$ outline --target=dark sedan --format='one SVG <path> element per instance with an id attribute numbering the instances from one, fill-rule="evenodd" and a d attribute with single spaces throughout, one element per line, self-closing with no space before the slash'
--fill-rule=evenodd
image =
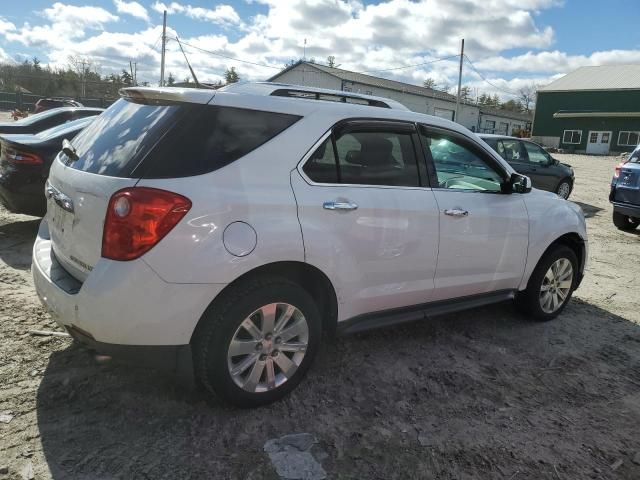
<path id="1" fill-rule="evenodd" d="M 46 211 L 46 201 L 44 193 L 44 186 L 49 174 L 49 170 L 52 162 L 61 149 L 62 142 L 65 138 L 70 140 L 93 121 L 95 117 L 87 117 L 62 124 L 34 135 L 28 134 L 17 134 L 0 136 L 0 203 L 12 212 L 43 216 Z"/>
<path id="2" fill-rule="evenodd" d="M 519 173 L 530 177 L 534 187 L 543 190 L 554 192 L 564 199 L 568 198 L 572 191 L 574 183 L 574 172 L 570 165 L 562 163 L 555 159 L 539 145 L 529 140 L 507 136 L 487 134 L 478 134 L 481 138 L 497 152 Z"/>
<path id="3" fill-rule="evenodd" d="M 0 135 L 7 134 L 34 134 L 71 121 L 83 118 L 96 116 L 102 113 L 105 109 L 83 107 L 79 108 L 69 107 L 57 108 L 38 113 L 18 121 L 0 123 Z"/>

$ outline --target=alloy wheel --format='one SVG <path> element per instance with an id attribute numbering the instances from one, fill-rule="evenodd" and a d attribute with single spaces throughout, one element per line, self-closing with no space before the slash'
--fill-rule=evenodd
<path id="1" fill-rule="evenodd" d="M 272 390 L 282 385 L 293 376 L 305 357 L 309 340 L 309 326 L 302 312 L 294 306 L 286 303 L 273 303 L 263 306 L 244 319 L 234 334 L 228 348 L 227 357 L 228 371 L 234 382 L 245 391 L 256 393 Z"/>
<path id="2" fill-rule="evenodd" d="M 540 305 L 543 311 L 548 314 L 556 312 L 565 302 L 571 290 L 573 282 L 573 267 L 570 261 L 565 258 L 560 258 L 553 263 L 548 270 L 543 278 L 539 297 Z"/>
<path id="3" fill-rule="evenodd" d="M 562 182 L 558 188 L 557 195 L 563 199 L 567 199 L 569 196 L 571 191 L 571 187 L 569 183 L 565 182 Z"/>

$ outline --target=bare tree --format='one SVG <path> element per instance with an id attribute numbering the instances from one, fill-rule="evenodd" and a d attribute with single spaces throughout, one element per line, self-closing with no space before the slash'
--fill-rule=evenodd
<path id="1" fill-rule="evenodd" d="M 424 80 L 423 85 L 424 87 L 432 89 L 435 89 L 437 85 L 435 80 L 433 78 L 429 77 Z"/>
<path id="2" fill-rule="evenodd" d="M 336 60 L 335 56 L 331 55 L 327 57 L 327 65 L 330 67 L 336 67 Z"/>
<path id="3" fill-rule="evenodd" d="M 520 89 L 518 98 L 525 112 L 530 112 L 535 106 L 536 99 L 537 95 L 537 90 L 538 86 L 533 83 Z"/>

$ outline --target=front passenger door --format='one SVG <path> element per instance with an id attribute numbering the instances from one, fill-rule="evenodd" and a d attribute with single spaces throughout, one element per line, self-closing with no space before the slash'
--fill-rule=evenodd
<path id="1" fill-rule="evenodd" d="M 479 145 L 463 135 L 451 131 L 429 127 L 421 127 L 420 136 L 431 174 L 437 186 L 434 190 L 440 214 L 440 242 L 433 300 L 440 300 L 518 288 L 525 266 L 528 243 L 528 217 L 522 196 L 518 194 L 507 194 L 500 192 L 507 175 L 500 164 Z"/>

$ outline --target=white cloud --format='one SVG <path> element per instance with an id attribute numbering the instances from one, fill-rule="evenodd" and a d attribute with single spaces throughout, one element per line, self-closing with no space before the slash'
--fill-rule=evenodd
<path id="1" fill-rule="evenodd" d="M 365 4 L 358 0 L 254 0 L 266 7 L 266 12 L 250 18 L 241 18 L 230 2 L 206 8 L 176 1 L 154 2 L 149 9 L 223 26 L 206 35 L 190 36 L 188 26 L 177 32 L 186 43 L 230 57 L 268 66 L 251 65 L 208 54 L 185 44 L 186 53 L 201 82 L 219 80 L 227 67 L 235 66 L 243 80 L 267 79 L 288 61 L 302 57 L 304 40 L 307 40 L 306 56 L 321 62 L 333 54 L 342 68 L 358 71 L 374 71 L 427 62 L 459 53 L 461 37 L 466 39 L 465 50 L 476 66 L 495 87 L 488 84 L 467 65 L 464 77 L 466 84 L 486 93 L 513 91 L 531 83 L 547 83 L 559 75 L 583 65 L 610 63 L 640 63 L 640 50 L 618 50 L 600 51 L 584 55 L 569 55 L 556 46 L 554 29 L 541 23 L 538 11 L 562 7 L 562 0 L 433 0 L 380 0 L 375 4 Z M 20 28 L 0 17 L 0 33 L 9 41 L 40 47 L 52 65 L 65 65 L 70 55 L 93 58 L 102 68 L 102 74 L 122 71 L 131 59 L 138 62 L 139 77 L 156 82 L 159 75 L 159 25 L 133 34 L 110 30 L 118 16 L 101 7 L 67 5 L 57 1 Z M 433 77 L 440 85 L 457 84 L 457 58 L 423 66 L 371 74 L 419 84 L 427 77 Z M 181 80 L 190 75 L 176 41 L 167 43 L 166 71 Z M 140 0 L 113 0 L 116 12 L 148 21 L 149 13 Z M 526 49 L 528 53 L 512 56 L 504 54 L 515 48 Z M 169 38 L 174 38 L 177 33 L 170 29 Z"/>
<path id="2" fill-rule="evenodd" d="M 475 63 L 479 69 L 496 72 L 546 72 L 561 73 L 577 69 L 582 66 L 612 64 L 635 64 L 640 63 L 640 50 L 619 50 L 597 51 L 589 55 L 569 55 L 558 50 L 553 51 L 531 52 L 509 58 L 498 56 L 490 57 Z"/>
<path id="3" fill-rule="evenodd" d="M 226 23 L 237 24 L 241 23 L 241 19 L 233 7 L 229 5 L 218 5 L 213 9 L 192 6 L 187 4 L 181 4 L 177 2 L 172 2 L 168 4 L 156 1 L 151 8 L 160 13 L 166 10 L 168 14 L 173 14 L 177 13 L 185 15 L 196 20 L 207 21 L 220 24 Z"/>
<path id="4" fill-rule="evenodd" d="M 0 17 L 0 35 L 13 31 L 16 29 L 15 25 L 11 22 L 7 20 L 2 17 Z"/>
<path id="5" fill-rule="evenodd" d="M 136 1 L 132 1 L 128 2 L 123 0 L 114 0 L 115 5 L 118 13 L 126 14 L 143 20 L 148 22 L 150 21 L 148 13 L 145 7 Z"/>
<path id="6" fill-rule="evenodd" d="M 54 50 L 65 48 L 73 39 L 84 38 L 87 29 L 102 30 L 106 23 L 117 21 L 118 17 L 100 7 L 67 5 L 56 1 L 51 7 L 37 13 L 51 23 L 43 25 L 32 25 L 26 21 L 21 29 L 13 29 L 5 34 L 7 40 L 18 42 L 28 46 L 47 46 Z"/>

